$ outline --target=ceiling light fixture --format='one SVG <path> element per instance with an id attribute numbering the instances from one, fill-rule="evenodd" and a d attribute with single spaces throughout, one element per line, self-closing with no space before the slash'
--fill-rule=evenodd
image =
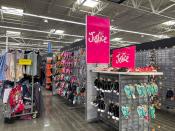
<path id="1" fill-rule="evenodd" d="M 161 24 L 168 26 L 172 26 L 175 25 L 175 20 L 170 20 L 172 21 L 168 21 Z"/>
<path id="2" fill-rule="evenodd" d="M 160 38 L 162 39 L 171 38 L 167 35 L 157 35 L 159 39 Z"/>
<path id="3" fill-rule="evenodd" d="M 59 34 L 63 35 L 64 33 L 64 31 L 62 30 L 57 30 L 56 29 L 55 34 Z"/>
<path id="4" fill-rule="evenodd" d="M 23 16 L 23 10 L 21 9 L 14 8 L 3 6 L 1 6 L 2 12 L 6 14 L 10 14 L 19 16 Z"/>
<path id="5" fill-rule="evenodd" d="M 6 36 L 13 37 L 22 35 L 21 34 L 21 32 L 13 31 L 11 31 L 7 30 L 6 32 Z"/>
<path id="6" fill-rule="evenodd" d="M 120 41 L 124 38 L 113 38 L 111 41 L 117 42 L 115 41 Z"/>
<path id="7" fill-rule="evenodd" d="M 43 42 L 43 45 L 48 45 L 48 42 Z"/>
<path id="8" fill-rule="evenodd" d="M 74 42 L 77 42 L 83 40 L 81 39 L 75 39 Z"/>
<path id="9" fill-rule="evenodd" d="M 64 31 L 62 30 L 51 29 L 50 32 L 50 34 L 54 34 L 63 35 L 64 33 Z"/>
<path id="10" fill-rule="evenodd" d="M 77 4 L 79 5 L 83 4 L 81 5 L 92 8 L 96 7 L 99 3 L 99 0 L 77 0 Z"/>

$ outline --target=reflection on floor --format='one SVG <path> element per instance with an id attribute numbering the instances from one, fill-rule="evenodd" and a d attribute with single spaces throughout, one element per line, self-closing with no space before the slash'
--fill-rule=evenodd
<path id="1" fill-rule="evenodd" d="M 114 131 L 114 129 L 112 129 L 108 126 L 105 124 L 101 122 L 95 123 L 87 123 L 84 118 L 84 111 L 80 108 L 76 108 L 67 104 L 63 99 L 58 97 L 59 96 L 51 96 L 51 92 L 46 91 L 48 92 L 44 92 L 44 102 L 45 110 L 43 115 L 41 118 L 37 119 L 30 120 L 20 121 L 19 120 L 12 124 L 4 124 L 3 122 L 3 118 L 1 115 L 0 127 L 0 131 L 50 131 Z M 157 124 L 154 126 L 158 129 L 155 131 L 175 131 L 175 117 L 169 114 L 165 113 L 159 113 L 157 116 L 157 120 L 153 123 Z"/>
<path id="2" fill-rule="evenodd" d="M 67 105 L 67 103 L 62 99 L 57 96 L 53 97 L 52 95 L 51 97 L 51 93 L 45 92 L 44 95 L 44 102 L 45 110 L 43 115 L 42 118 L 30 120 L 21 121 L 19 120 L 12 124 L 5 124 L 4 125 L 2 116 L 1 115 L 0 127 L 0 131 L 47 131 L 113 131 L 113 129 L 109 129 L 111 128 L 105 124 L 101 122 L 97 123 L 88 123 L 86 122 L 83 114 L 84 114 L 82 108 L 75 108 L 71 106 Z"/>

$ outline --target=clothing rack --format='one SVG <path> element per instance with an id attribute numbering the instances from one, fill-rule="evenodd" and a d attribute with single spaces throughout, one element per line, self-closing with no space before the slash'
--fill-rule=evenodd
<path id="1" fill-rule="evenodd" d="M 34 108 L 34 65 L 32 61 L 31 70 L 32 72 L 31 77 L 32 81 L 31 86 L 31 105 L 28 105 L 27 109 L 30 109 L 30 112 L 26 113 L 24 113 L 24 110 L 21 114 L 17 114 L 13 115 L 12 114 L 9 104 L 8 106 L 8 102 L 7 104 L 3 104 L 4 109 L 3 113 L 4 115 L 4 119 L 5 121 L 12 118 L 17 117 L 29 115 L 32 115 L 33 119 L 34 117 L 35 119 L 37 112 L 34 112 L 33 106 Z M 17 78 L 17 67 L 16 67 L 18 63 L 17 60 L 17 51 L 15 48 L 14 53 L 14 71 L 15 75 L 14 82 L 14 87 L 16 86 L 18 82 L 17 81 L 16 76 Z M 33 59 L 34 57 L 34 52 L 35 52 L 33 49 L 32 54 Z"/>

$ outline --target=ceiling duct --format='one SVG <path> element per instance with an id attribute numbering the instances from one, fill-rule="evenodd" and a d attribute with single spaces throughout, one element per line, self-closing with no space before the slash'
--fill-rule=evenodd
<path id="1" fill-rule="evenodd" d="M 108 1 L 120 4 L 124 2 L 125 1 L 127 0 L 108 0 Z"/>

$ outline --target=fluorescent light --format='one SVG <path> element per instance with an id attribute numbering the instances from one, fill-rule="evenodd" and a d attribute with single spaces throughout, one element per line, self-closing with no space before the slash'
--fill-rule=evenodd
<path id="1" fill-rule="evenodd" d="M 8 14 L 16 15 L 19 16 L 23 16 L 23 10 L 21 9 L 13 8 L 9 7 L 1 6 L 1 8 L 3 11 L 1 12 Z"/>
<path id="2" fill-rule="evenodd" d="M 110 41 L 115 41 L 113 42 L 117 41 L 120 41 L 124 38 L 115 38 Z"/>
<path id="3" fill-rule="evenodd" d="M 55 29 L 51 29 L 50 32 L 52 34 L 54 34 L 56 30 Z"/>
<path id="4" fill-rule="evenodd" d="M 175 20 L 170 20 L 172 21 L 168 21 L 161 24 L 169 26 L 175 25 Z"/>
<path id="5" fill-rule="evenodd" d="M 57 30 L 56 29 L 55 34 L 63 34 L 65 32 L 62 30 Z"/>
<path id="6" fill-rule="evenodd" d="M 21 32 L 13 31 L 11 31 L 7 30 L 6 32 L 6 36 L 14 37 L 22 35 L 21 34 Z"/>
<path id="7" fill-rule="evenodd" d="M 99 0 L 87 0 L 84 2 L 84 0 L 77 0 L 77 4 L 81 5 L 82 4 L 84 6 L 90 7 L 93 8 L 96 7 L 99 4 Z M 84 2 L 84 3 L 83 2 Z"/>
<path id="8" fill-rule="evenodd" d="M 44 42 L 43 45 L 48 45 L 48 42 Z"/>
<path id="9" fill-rule="evenodd" d="M 9 47 L 10 45 L 13 46 L 18 46 L 22 44 L 17 43 L 9 43 Z"/>
<path id="10" fill-rule="evenodd" d="M 157 34 L 158 38 L 164 39 L 167 38 L 171 38 L 167 35 L 158 35 Z"/>
<path id="11" fill-rule="evenodd" d="M 62 30 L 51 29 L 50 32 L 52 34 L 58 34 L 63 35 L 64 31 Z"/>
<path id="12" fill-rule="evenodd" d="M 75 39 L 74 42 L 77 42 L 83 40 L 81 39 Z"/>

